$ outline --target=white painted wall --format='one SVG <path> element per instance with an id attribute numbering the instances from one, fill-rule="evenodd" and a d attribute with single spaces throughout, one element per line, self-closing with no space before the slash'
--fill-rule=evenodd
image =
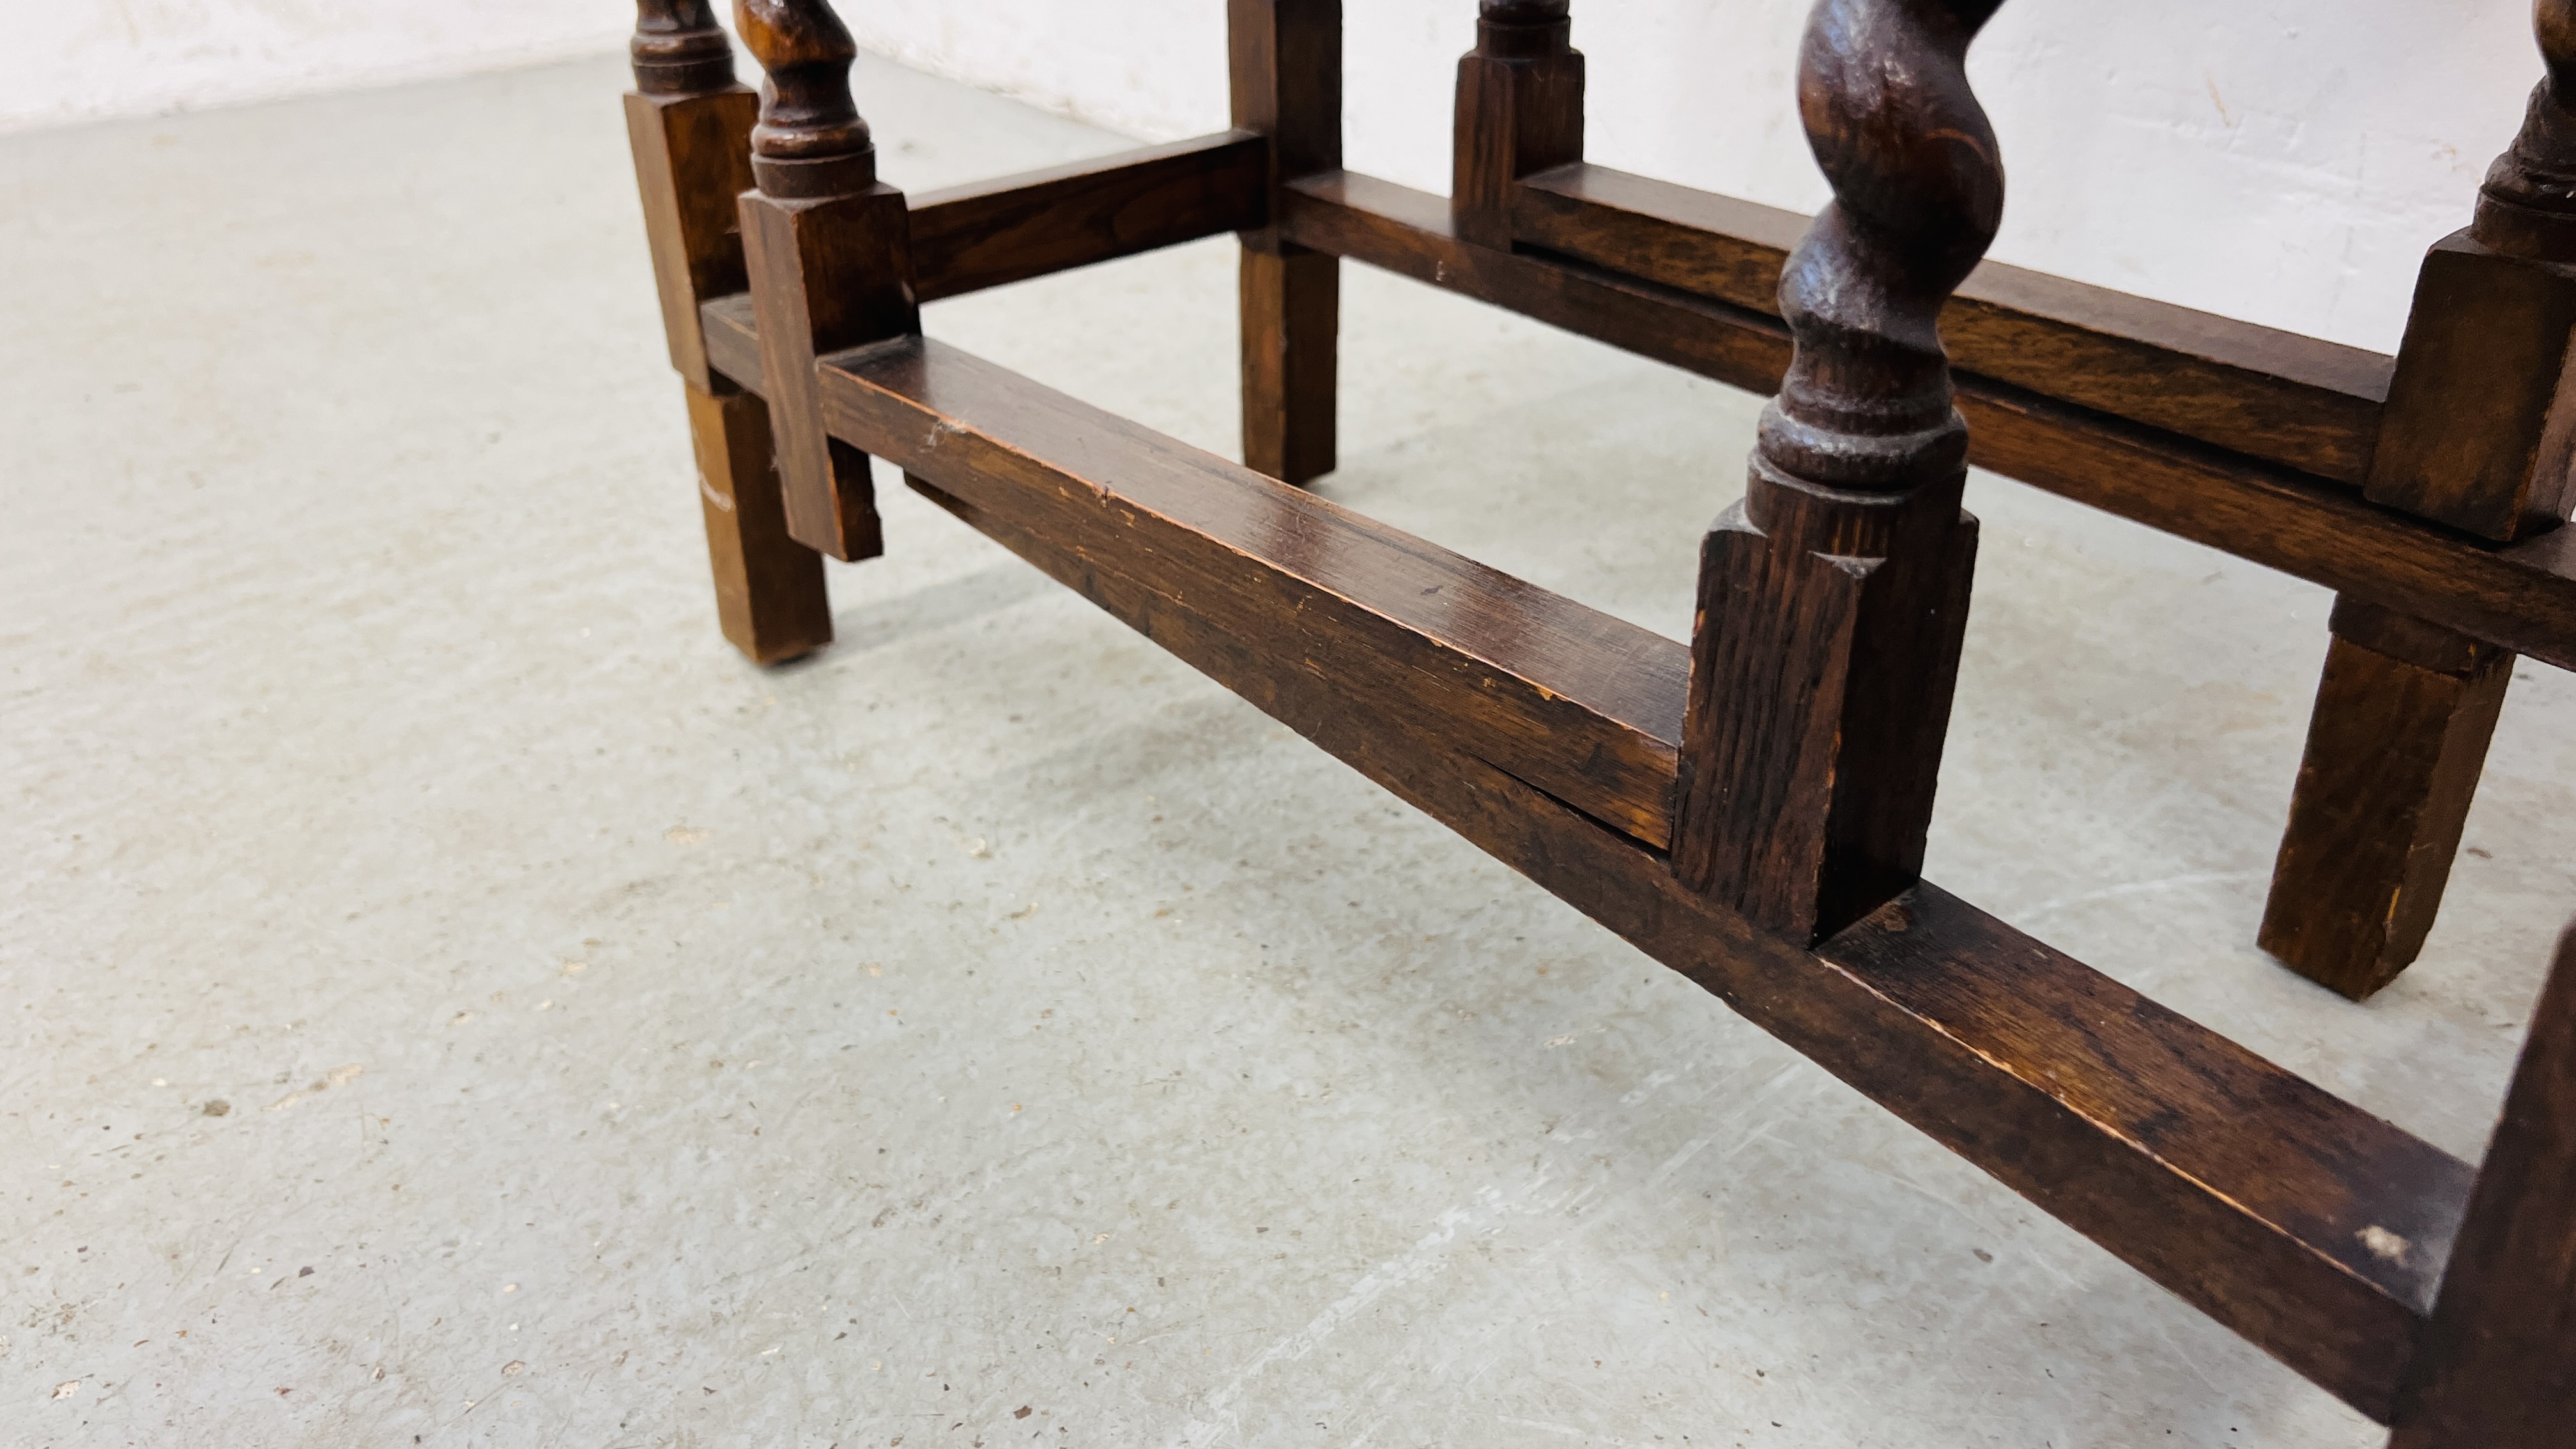
<path id="1" fill-rule="evenodd" d="M 1998 259 L 2359 345 L 2393 350 L 2422 247 L 2464 221 L 2486 162 L 2509 139 L 2538 68 L 2525 0 L 2012 0 L 1973 51 L 1970 70 L 1997 123 L 2012 184 Z M 234 101 L 471 70 L 615 48 L 630 12 L 617 0 L 0 0 L 16 43 L 0 53 L 0 129 Z M 1825 194 L 1794 121 L 1789 75 L 1807 0 L 1575 0 L 1577 44 L 1591 56 L 1591 159 L 1780 205 L 1813 209 Z M 863 45 L 908 62 L 1145 137 L 1169 138 L 1222 127 L 1226 114 L 1222 0 L 838 0 Z M 1349 163 L 1414 186 L 1445 191 L 1451 74 L 1472 36 L 1473 0 L 1346 0 Z"/>
<path id="2" fill-rule="evenodd" d="M 137 116 L 461 74 L 599 53 L 621 46 L 633 23 L 633 9 L 619 0 L 0 0 L 0 29 L 10 40 L 0 51 L 0 132 L 73 122 Z"/>

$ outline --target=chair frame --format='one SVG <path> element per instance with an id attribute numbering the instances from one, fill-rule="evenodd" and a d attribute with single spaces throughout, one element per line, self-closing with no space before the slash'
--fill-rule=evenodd
<path id="1" fill-rule="evenodd" d="M 1342 169 L 1340 0 L 1230 0 L 1232 130 L 914 198 L 882 183 L 846 81 L 856 48 L 825 0 L 738 0 L 739 28 L 769 81 L 759 96 L 735 82 L 731 46 L 703 0 L 640 0 L 628 118 L 673 363 L 684 379 L 723 631 L 755 662 L 796 658 L 832 637 L 821 559 L 881 552 L 867 459 L 893 462 L 911 487 L 1716 996 L 1862 1092 L 2419 1449 L 2576 1444 L 2576 933 L 2561 945 L 2482 1168 L 2459 1161 L 1919 879 L 1973 570 L 1977 526 L 1957 505 L 1969 462 L 2337 590 L 2329 656 L 2260 941 L 2295 970 L 2358 999 L 2408 965 L 2430 924 L 2516 657 L 2576 668 L 2576 530 L 2565 530 L 2576 378 L 2576 110 L 2576 0 L 2537 0 L 2546 78 L 2467 227 L 2429 251 L 2401 352 L 2392 359 L 1986 262 L 2003 176 L 1963 56 L 2001 0 L 1818 0 L 1800 57 L 1804 119 L 1836 199 L 1816 220 L 1583 162 L 1583 70 L 1564 0 L 1481 0 L 1475 48 L 1459 64 L 1454 194 L 1441 199 Z M 1373 264 L 1776 399 L 1765 415 L 1746 498 L 1708 531 L 1693 642 L 1684 647 L 1318 499 L 1296 486 L 1332 470 L 1340 259 Z M 922 335 L 920 303 L 1232 231 L 1240 240 L 1245 467 L 1182 445 Z"/>

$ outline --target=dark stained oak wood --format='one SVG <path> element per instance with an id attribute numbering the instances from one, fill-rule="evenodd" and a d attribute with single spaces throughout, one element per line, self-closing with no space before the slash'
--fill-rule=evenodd
<path id="1" fill-rule="evenodd" d="M 2070 498 L 2566 668 L 2576 668 L 2576 548 L 2563 529 L 2501 548 L 2369 503 L 2345 487 L 1961 373 L 1957 403 L 1971 430 L 1970 462 Z M 1788 338 L 1778 318 L 1597 269 L 1474 247 L 1454 237 L 1442 199 L 1358 174 L 1334 173 L 1291 183 L 1282 220 L 1284 234 L 1311 246 L 1438 285 L 1748 390 L 1773 391 L 1788 363 Z"/>
<path id="2" fill-rule="evenodd" d="M 2576 329 L 2576 0 L 2536 0 L 2533 19 L 2547 73 L 2531 94 L 2521 132 L 2485 177 L 2472 226 L 2433 246 L 2422 267 L 2390 395 L 2389 414 L 2367 484 L 2372 499 L 2500 541 L 2554 529 L 2564 522 L 2576 492 L 2576 357 L 2571 354 L 2571 329 Z"/>
<path id="3" fill-rule="evenodd" d="M 2429 261 L 2397 393 L 2380 402 L 2388 360 L 1978 262 L 2001 202 L 2001 170 L 1961 61 L 1996 0 L 1818 0 L 1801 58 L 1801 115 L 1837 199 L 1801 241 L 1798 218 L 1580 164 L 1580 82 L 1563 0 L 1485 0 L 1460 87 L 1457 198 L 1428 197 L 1341 170 L 1339 0 L 1229 0 L 1235 132 L 918 198 L 882 186 L 846 78 L 852 47 L 825 0 L 740 0 L 743 28 L 770 79 L 755 126 L 704 0 L 640 0 L 632 122 L 674 358 L 685 374 L 724 628 L 754 659 L 782 659 L 831 637 L 819 556 L 796 537 L 854 554 L 877 547 L 866 455 L 884 455 L 926 496 L 1704 988 L 1893 1112 L 2420 1449 L 2575 1444 L 2576 939 L 2564 948 L 2482 1174 L 1918 879 L 1975 547 L 1959 492 L 1968 461 L 2337 589 L 2332 651 L 2262 939 L 2312 976 L 2358 996 L 2405 964 L 2428 926 L 2516 653 L 2576 668 L 2576 529 L 2546 528 L 2562 414 L 2553 267 L 2576 267 L 2576 114 L 2556 101 L 2576 57 L 2576 0 L 2541 0 L 2536 12 L 2550 78 L 2482 195 L 2477 225 Z M 1742 387 L 1771 391 L 1746 500 L 1707 535 L 1692 645 L 1677 645 L 1296 490 L 1333 463 L 1333 358 L 1340 258 L 1349 255 Z M 917 303 L 1231 228 L 1242 243 L 1246 469 L 1196 451 L 919 335 Z M 2413 457 L 2417 494 L 2390 494 L 2380 464 Z M 751 175 L 730 233 L 720 202 Z"/>
<path id="4" fill-rule="evenodd" d="M 1283 247 L 1276 251 L 1246 246 L 1239 260 L 1241 376 L 1244 462 L 1256 471 L 1299 486 L 1337 467 L 1337 342 L 1339 311 L 1339 258 L 1299 248 Z"/>
<path id="5" fill-rule="evenodd" d="M 701 308 L 702 330 L 711 368 L 742 390 L 766 397 L 767 392 L 756 311 L 752 297 L 748 292 L 711 300 Z"/>
<path id="6" fill-rule="evenodd" d="M 2576 451 L 2576 216 L 2576 116 L 2561 99 L 2562 83 L 2576 84 L 2576 0 L 2540 0 L 2533 12 L 2548 74 L 2532 94 L 2522 132 L 2487 175 L 2473 225 L 2433 246 L 2424 260 L 2364 488 L 2370 501 L 2498 540 L 2551 532 L 2564 521 Z M 2402 612 L 2346 597 L 2337 602 L 2335 629 L 2259 938 L 2264 947 L 2298 972 L 2358 1000 L 2383 987 L 2415 959 L 2438 910 L 2515 656 Z"/>
<path id="7" fill-rule="evenodd" d="M 947 456 L 964 453 L 1015 486 L 1061 500 L 1045 516 L 1060 545 L 1103 558 L 1149 549 L 1168 581 L 1209 612 L 1283 615 L 1296 621 L 1295 665 L 1407 702 L 1419 721 L 1612 827 L 1659 846 L 1669 837 L 1668 797 L 1681 712 L 1684 664 L 1674 643 L 1064 397 L 943 344 L 915 338 L 826 359 L 822 374 L 825 414 L 835 434 L 914 473 L 948 478 Z"/>
<path id="8" fill-rule="evenodd" d="M 1567 0 L 1481 0 L 1475 48 L 1460 60 L 1456 85 L 1451 203 L 1456 232 L 1462 239 L 1484 246 L 1508 249 L 1512 243 L 1512 206 L 1515 181 L 1529 173 L 1578 161 L 1583 150 L 1585 61 L 1571 46 Z"/>
<path id="9" fill-rule="evenodd" d="M 1268 153 L 1261 225 L 1242 230 L 1239 285 L 1241 418 L 1245 464 L 1289 484 L 1302 485 L 1337 468 L 1339 259 L 1284 240 L 1275 224 L 1282 187 L 1290 178 L 1339 168 L 1342 157 L 1342 18 L 1339 0 L 1229 0 L 1230 106 L 1234 126 L 1264 137 Z"/>
<path id="10" fill-rule="evenodd" d="M 731 46 L 704 0 L 642 0 L 632 51 L 638 91 L 626 96 L 626 113 L 671 358 L 684 383 L 720 625 L 725 637 L 756 663 L 772 663 L 811 652 L 832 640 L 832 624 L 820 556 L 785 536 L 768 409 L 760 398 L 743 393 L 708 361 L 702 314 L 705 302 L 743 290 L 747 280 L 734 197 L 750 185 L 749 134 L 758 113 L 756 96 L 734 83 Z"/>
<path id="11" fill-rule="evenodd" d="M 2576 1443 L 2576 1307 L 2576 930 L 2562 940 L 2472 1194 L 2431 1322 L 2423 1332 L 2389 1449 L 2563 1449 Z"/>
<path id="12" fill-rule="evenodd" d="M 1475 246 L 1457 236 L 1446 199 L 1362 174 L 1338 170 L 1291 181 L 1281 199 L 1280 232 L 1290 240 L 1489 302 L 1573 332 L 1749 390 L 1775 390 L 1790 356 L 1789 332 L 1776 316 L 1699 297 L 1603 270 Z"/>
<path id="13" fill-rule="evenodd" d="M 735 83 L 731 42 L 716 19 L 710 0 L 637 0 L 638 20 L 628 48 L 638 91 L 651 97 L 703 95 L 729 90 Z"/>
<path id="14" fill-rule="evenodd" d="M 1251 132 L 1231 131 L 915 196 L 910 201 L 910 240 L 918 301 L 928 302 L 1267 223 L 1268 143 Z"/>
<path id="15" fill-rule="evenodd" d="M 825 0 L 738 0 L 736 15 L 746 43 L 767 73 L 760 121 L 752 132 L 752 169 L 758 188 L 740 197 L 739 211 L 773 417 L 790 535 L 807 546 L 851 562 L 883 552 L 867 458 L 824 434 L 811 381 L 814 361 L 822 353 L 919 329 L 909 253 L 908 207 L 901 192 L 876 180 L 873 141 L 849 94 L 847 75 L 857 48 Z"/>
<path id="16" fill-rule="evenodd" d="M 1940 331 L 1954 366 L 2036 393 L 2346 483 L 2362 482 L 2394 360 L 2381 355 L 1986 261 L 1973 271 L 1941 312 Z M 1514 195 L 1514 234 L 1519 243 L 1755 311 L 1774 311 L 1780 268 L 1809 221 L 1805 216 L 1580 162 L 1526 177 Z"/>
<path id="17" fill-rule="evenodd" d="M 690 387 L 686 391 L 701 502 L 722 632 L 745 656 L 760 664 L 778 663 L 808 654 L 831 643 L 833 627 L 821 555 L 788 537 L 767 404 L 758 397 L 738 390 L 718 397 Z"/>
<path id="18" fill-rule="evenodd" d="M 1703 540 L 1692 647 L 1692 675 L 1676 791 L 1673 867 L 1678 879 L 1764 928 L 1803 943 L 1831 934 L 1904 890 L 1919 877 L 1966 623 L 1977 526 L 1959 510 L 1969 448 L 1936 322 L 1945 299 L 1982 256 L 2000 221 L 2004 180 L 1994 135 L 1965 77 L 1966 48 L 2002 0 L 1818 0 L 1801 45 L 1799 91 L 1808 140 L 1836 194 L 1782 268 L 1779 308 L 1794 337 L 1791 363 L 1760 424 L 1745 498 L 1722 514 Z"/>
<path id="19" fill-rule="evenodd" d="M 703 392 L 720 386 L 709 371 L 698 315 L 704 302 L 745 289 L 746 277 L 734 198 L 751 184 L 747 138 L 757 116 L 758 98 L 733 80 L 731 48 L 703 0 L 645 0 L 633 44 L 638 90 L 625 97 L 626 118 L 671 360 L 684 379 Z"/>
<path id="20" fill-rule="evenodd" d="M 933 341 L 903 339 L 829 359 L 823 377 L 834 430 L 901 467 L 936 501 L 1626 938 L 2363 1411 L 2384 1416 L 2413 1331 L 2428 1307 L 2469 1185 L 2466 1166 L 1928 886 L 1919 886 L 1812 952 L 1769 936 L 1674 881 L 1663 854 L 1520 775 L 1537 743 L 1435 695 L 1446 678 L 1486 697 L 1559 698 L 1670 731 L 1677 723 L 1683 650 L 1101 413 Z M 1554 755 L 1571 761 L 1592 747 L 1568 738 Z M 1390 658 L 1381 630 L 1412 635 Z M 1508 681 L 1545 677 L 1544 694 Z"/>
<path id="21" fill-rule="evenodd" d="M 2330 649 L 2260 932 L 2259 945 L 2300 973 L 2358 1001 L 2381 989 L 2415 959 L 2435 918 L 2517 656 L 2507 651 L 2375 606 L 2344 600 L 2333 613 Z"/>

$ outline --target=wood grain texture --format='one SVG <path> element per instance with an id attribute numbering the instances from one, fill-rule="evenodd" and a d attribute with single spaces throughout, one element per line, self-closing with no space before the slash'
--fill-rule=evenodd
<path id="1" fill-rule="evenodd" d="M 1572 46 L 1566 0 L 1482 0 L 1475 47 L 1459 61 L 1455 93 L 1451 204 L 1457 236 L 1474 244 L 1508 250 L 1512 243 L 1512 204 L 1515 181 L 1528 173 L 1579 161 L 1583 150 L 1585 60 Z"/>
<path id="2" fill-rule="evenodd" d="M 1060 501 L 1047 515 L 1062 544 L 1089 556 L 1149 549 L 1200 608 L 1230 616 L 1289 620 L 1281 662 L 1407 700 L 1420 727 L 1449 731 L 1467 749 L 1615 828 L 1658 846 L 1669 837 L 1669 796 L 1684 680 L 1678 645 L 1050 391 L 935 341 L 908 339 L 829 359 L 822 371 L 825 413 L 835 434 L 912 472 L 946 478 L 950 456 L 969 455 L 1014 485 L 994 493 L 997 503 L 1029 490 Z"/>
<path id="3" fill-rule="evenodd" d="M 707 302 L 743 291 L 748 281 L 735 197 L 751 185 L 748 136 L 757 118 L 758 98 L 733 82 L 731 46 L 704 0 L 641 0 L 632 51 L 639 90 L 624 101 L 671 360 L 683 379 L 721 631 L 754 662 L 765 664 L 799 656 L 829 643 L 832 628 L 820 556 L 786 537 L 769 418 L 764 400 L 744 393 L 709 362 L 701 310 Z"/>
<path id="4" fill-rule="evenodd" d="M 1245 465 L 1297 487 L 1333 471 L 1337 464 L 1339 258 L 1288 246 L 1275 252 L 1249 246 L 1241 251 L 1239 274 L 1242 428 Z"/>
<path id="5" fill-rule="evenodd" d="M 761 118 L 752 135 L 753 167 L 758 188 L 773 198 L 828 198 L 862 193 L 876 181 L 872 136 L 849 91 L 848 74 L 857 52 L 853 39 L 827 0 L 735 0 L 736 27 L 765 74 Z"/>
<path id="6" fill-rule="evenodd" d="M 2394 363 L 2389 357 L 1986 261 L 1971 273 L 1940 313 L 1940 332 L 1954 366 L 2036 393 L 2335 480 L 2361 483 Z M 1773 311 L 1781 266 L 1810 220 L 1805 216 L 1588 164 L 1576 164 L 1526 177 L 1514 195 L 1514 237 L 1525 245 L 1756 311 Z"/>
<path id="7" fill-rule="evenodd" d="M 879 555 L 883 545 L 867 459 L 824 432 L 812 380 L 814 359 L 823 353 L 918 330 L 906 201 L 901 192 L 876 180 L 872 137 L 850 96 L 847 79 L 857 47 L 826 0 L 737 0 L 737 25 L 766 75 L 760 120 L 752 131 L 752 170 L 758 188 L 739 197 L 740 219 L 791 537 L 812 548 L 850 562 Z"/>
<path id="8" fill-rule="evenodd" d="M 2576 1443 L 2576 1291 L 2576 930 L 2561 941 L 2479 1175 L 2400 1409 L 2389 1449 L 2563 1449 Z"/>
<path id="9" fill-rule="evenodd" d="M 728 82 L 726 88 L 703 94 L 627 94 L 625 112 L 671 364 L 694 387 L 707 391 L 723 386 L 710 372 L 699 313 L 705 302 L 745 289 L 747 280 L 735 197 L 750 186 L 748 135 L 757 117 L 757 96 Z"/>
<path id="10" fill-rule="evenodd" d="M 1806 943 L 1840 929 L 1908 887 L 1920 873 L 1969 602 L 1978 525 L 1959 509 L 1959 476 L 1880 504 L 1890 516 L 1869 526 L 1885 536 L 1865 543 L 1819 537 L 1833 527 L 1795 496 L 1774 502 L 1765 527 L 1742 503 L 1727 510 L 1703 540 L 1689 702 L 1677 775 L 1674 868 L 1681 881 L 1767 929 Z"/>
<path id="11" fill-rule="evenodd" d="M 1339 167 L 1342 153 L 1342 18 L 1339 0 L 1229 0 L 1231 113 L 1235 127 L 1263 137 L 1268 156 L 1261 225 L 1243 230 L 1238 292 L 1243 458 L 1249 467 L 1293 485 L 1302 485 L 1337 468 L 1339 259 L 1283 240 L 1275 224 L 1283 184 L 1290 178 Z"/>
<path id="12" fill-rule="evenodd" d="M 2436 916 L 2516 658 L 2506 651 L 2374 606 L 2343 600 L 2335 610 L 2329 652 L 2260 931 L 2260 946 L 2303 975 L 2358 1001 L 2381 989 L 2414 961 Z"/>
<path id="13" fill-rule="evenodd" d="M 884 545 L 866 456 L 827 435 L 819 414 L 813 372 L 815 359 L 826 352 L 918 329 L 918 314 L 910 295 L 906 205 L 901 193 L 879 183 L 854 196 L 781 201 L 755 190 L 739 200 L 767 399 L 772 404 L 790 533 L 807 546 L 848 562 L 879 556 Z"/>
<path id="14" fill-rule="evenodd" d="M 2490 538 L 2508 540 L 2558 528 L 2576 499 L 2576 360 L 2570 357 L 2570 329 L 2576 325 L 2576 0 L 2534 0 L 2533 22 L 2546 73 L 2529 97 L 2523 126 L 2484 178 L 2472 226 L 2433 246 L 2422 266 L 2391 393 L 2389 415 L 2368 480 L 2371 498 Z"/>
<path id="15" fill-rule="evenodd" d="M 1970 462 L 2275 569 L 2409 613 L 2564 668 L 2576 668 L 2576 536 L 2563 529 L 2500 548 L 2363 501 L 2350 489 L 1963 373 L 1956 378 L 1959 408 L 1971 427 Z M 1787 366 L 1788 340 L 1777 318 L 1603 271 L 1538 256 L 1499 253 L 1457 241 L 1441 198 L 1363 176 L 1335 172 L 1289 186 L 1282 231 L 1292 240 L 1432 283 L 1748 390 L 1771 391 Z"/>
<path id="16" fill-rule="evenodd" d="M 1833 933 L 1907 888 L 1920 873 L 1967 616 L 1977 530 L 1959 509 L 1968 445 L 1935 322 L 1948 292 L 1974 267 L 2000 221 L 2003 179 L 1992 132 L 1964 74 L 1966 47 L 2000 0 L 1819 0 L 1802 41 L 1799 92 L 1808 137 L 1835 195 L 1783 267 L 1778 298 L 1794 347 L 1780 390 L 1761 417 L 1744 500 L 1720 518 L 1703 543 L 1672 851 L 1676 878 L 1762 927 L 1804 944 Z"/>
<path id="17" fill-rule="evenodd" d="M 1678 884 L 1654 849 L 1520 776 L 1527 759 L 1500 762 L 1491 721 L 1464 717 L 1424 688 L 1450 670 L 1551 676 L 1545 694 L 1675 723 L 1683 651 L 1079 404 L 937 343 L 908 338 L 832 359 L 825 372 L 834 428 L 904 468 L 933 499 L 1741 1011 L 1925 1131 L 2364 1411 L 2385 1417 L 2412 1332 L 2427 1308 L 2468 1188 L 2467 1167 L 1925 884 L 1811 952 L 1765 936 Z M 1375 588 L 1386 595 L 1353 610 L 1329 601 Z M 1569 761 L 1590 748 L 1568 737 L 1548 747 Z M 1375 631 L 1391 626 L 1416 638 L 1391 648 Z M 1444 597 L 1460 586 L 1476 590 L 1472 610 Z"/>
<path id="18" fill-rule="evenodd" d="M 1267 142 L 1250 132 L 1230 131 L 915 196 L 910 202 L 910 236 L 918 301 L 927 302 L 1266 224 L 1269 198 Z"/>
<path id="19" fill-rule="evenodd" d="M 2509 540 L 2556 528 L 2565 519 L 2576 460 L 2576 369 L 2571 369 L 2571 333 L 2576 333 L 2576 265 L 2496 251 L 2465 230 L 2433 246 L 2422 264 L 2367 490 L 2371 500 L 2496 540 Z"/>
<path id="20" fill-rule="evenodd" d="M 765 397 L 767 392 L 755 304 L 751 295 L 746 292 L 710 300 L 701 309 L 700 318 L 711 368 L 738 388 Z"/>
<path id="21" fill-rule="evenodd" d="M 1233 128 L 1264 136 L 1270 156 L 1270 179 L 1274 188 L 1298 177 L 1338 169 L 1342 165 L 1343 32 L 1340 0 L 1228 0 L 1230 111 Z"/>
<path id="22" fill-rule="evenodd" d="M 767 406 L 759 397 L 737 391 L 719 397 L 689 386 L 686 395 L 702 507 L 721 628 L 726 638 L 757 664 L 778 663 L 813 652 L 831 643 L 833 627 L 821 555 L 788 536 Z"/>

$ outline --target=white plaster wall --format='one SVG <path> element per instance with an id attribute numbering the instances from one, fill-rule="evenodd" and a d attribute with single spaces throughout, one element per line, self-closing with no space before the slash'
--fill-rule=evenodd
<path id="1" fill-rule="evenodd" d="M 2464 221 L 2485 163 L 2509 138 L 2537 69 L 2523 0 L 2166 0 L 2154 5 L 2104 5 L 2095 0 L 2012 0 L 1972 53 L 1971 69 L 2002 138 L 2012 189 L 1997 258 L 2379 350 L 2394 349 L 2422 247 Z M 615 0 L 0 0 L 17 43 L 0 54 L 0 129 L 259 98 L 485 68 L 616 47 L 632 12 Z M 1591 158 L 1780 205 L 1813 208 L 1824 195 L 1792 113 L 1790 71 L 1807 0 L 1576 0 L 1577 43 L 1592 57 Z M 1226 118 L 1223 0 L 839 0 L 862 44 L 893 57 L 1141 136 L 1168 138 L 1222 127 Z M 1431 190 L 1446 190 L 1449 97 L 1454 60 L 1472 38 L 1473 0 L 1346 0 L 1348 154 L 1352 166 Z"/>
<path id="2" fill-rule="evenodd" d="M 633 10 L 619 0 L 0 0 L 0 30 L 11 38 L 0 50 L 0 132 L 75 122 L 137 116 L 461 74 L 602 52 L 621 45 L 633 22 Z"/>

